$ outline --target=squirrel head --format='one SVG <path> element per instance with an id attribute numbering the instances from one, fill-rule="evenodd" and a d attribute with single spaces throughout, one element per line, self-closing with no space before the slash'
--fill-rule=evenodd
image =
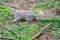
<path id="1" fill-rule="evenodd" d="M 15 13 L 15 9 L 13 8 L 12 7 L 9 13 L 12 14 L 14 14 Z"/>

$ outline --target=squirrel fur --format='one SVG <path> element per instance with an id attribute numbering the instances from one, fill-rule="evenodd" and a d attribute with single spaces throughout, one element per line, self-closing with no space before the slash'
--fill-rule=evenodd
<path id="1" fill-rule="evenodd" d="M 17 21 L 23 19 L 27 21 L 27 22 L 31 22 L 35 19 L 36 20 L 44 19 L 52 17 L 54 17 L 54 14 L 46 14 L 42 11 L 39 12 L 39 14 L 34 14 L 29 10 L 23 10 L 21 11 L 16 9 L 12 9 L 10 12 L 10 14 L 14 15 L 15 19 L 12 21 Z"/>

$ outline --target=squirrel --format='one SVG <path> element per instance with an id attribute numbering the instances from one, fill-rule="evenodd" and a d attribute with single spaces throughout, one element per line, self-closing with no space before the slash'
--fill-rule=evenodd
<path id="1" fill-rule="evenodd" d="M 17 21 L 23 19 L 27 21 L 28 22 L 32 22 L 35 18 L 35 20 L 39 20 L 42 19 L 43 20 L 47 18 L 54 17 L 54 14 L 50 13 L 51 14 L 46 14 L 42 11 L 39 12 L 39 14 L 34 14 L 29 10 L 25 10 L 21 11 L 13 8 L 13 9 L 10 10 L 10 14 L 14 15 L 15 19 L 12 21 Z"/>
<path id="2" fill-rule="evenodd" d="M 28 10 L 24 11 L 26 10 L 23 10 L 21 11 L 13 8 L 10 12 L 10 14 L 14 15 L 15 19 L 12 21 L 17 21 L 23 19 L 27 21 L 27 22 L 31 22 L 35 19 L 35 15 L 33 14 L 31 14 L 33 13 Z"/>

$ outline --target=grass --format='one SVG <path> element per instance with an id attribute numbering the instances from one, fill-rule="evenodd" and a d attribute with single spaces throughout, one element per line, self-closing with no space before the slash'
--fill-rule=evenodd
<path id="1" fill-rule="evenodd" d="M 0 2 L 8 2 L 12 0 L 10 0 L 0 0 Z"/>
<path id="2" fill-rule="evenodd" d="M 0 36 L 4 36 L 12 38 L 15 38 L 18 40 L 32 40 L 30 36 L 30 35 L 34 33 L 34 34 L 38 33 L 39 29 L 40 29 L 37 24 L 33 23 L 35 24 L 31 24 L 26 22 L 25 23 L 21 24 L 23 23 L 20 23 L 20 26 L 9 26 L 11 25 L 7 26 L 7 29 L 14 31 L 14 32 L 19 34 L 15 35 L 7 30 L 2 28 L 1 27 L 3 26 L 0 26 L 0 33 L 3 33 L 1 34 L 0 35 Z M 3 29 L 3 30 L 2 31 L 2 29 Z M 16 38 L 16 37 L 17 37 L 18 38 Z"/>
<path id="3" fill-rule="evenodd" d="M 9 29 L 7 30 L 3 28 L 4 25 L 3 26 L 0 26 L 0 36 L 5 36 L 5 37 L 16 38 L 17 40 L 32 40 L 30 36 L 33 36 L 31 34 L 35 34 L 38 33 L 38 32 L 40 28 L 39 27 L 37 23 L 32 24 L 32 23 L 24 22 L 23 23 L 20 22 L 19 25 L 16 26 L 12 26 L 9 24 L 7 25 L 5 22 L 6 25 L 7 27 L 6 28 Z M 11 8 L 6 6 L 0 5 L 0 24 L 2 22 L 4 23 L 5 20 L 11 20 L 13 18 L 13 16 L 9 14 L 9 12 Z M 11 30 L 19 34 L 15 35 L 12 32 L 8 31 L 8 30 Z M 5 39 L 1 39 L 1 40 L 5 40 Z M 2 29 L 3 29 L 3 30 Z M 6 39 L 7 40 L 7 39 Z"/>
<path id="4" fill-rule="evenodd" d="M 50 9 L 60 7 L 60 1 L 56 1 L 52 2 L 53 1 L 48 1 L 46 2 L 37 2 L 31 5 L 33 8 L 36 8 L 40 9 L 38 8 L 42 9 L 49 8 Z"/>
<path id="5" fill-rule="evenodd" d="M 49 20 L 47 21 L 48 20 L 44 21 L 43 20 L 38 22 L 41 24 L 46 25 L 50 23 L 51 23 L 53 24 L 49 27 L 50 31 L 50 34 L 56 38 L 60 40 L 59 36 L 60 38 L 59 34 L 60 36 L 60 15 L 59 17 L 53 18 L 54 19 L 50 18 L 50 22 Z M 53 20 L 55 21 L 52 21 Z"/>
<path id="6" fill-rule="evenodd" d="M 11 8 L 9 7 L 0 5 L 0 22 L 4 21 L 5 20 L 9 19 L 13 16 L 9 14 L 9 12 Z"/>
<path id="7" fill-rule="evenodd" d="M 19 34 L 15 35 L 13 34 L 7 30 L 2 28 L 2 26 L 0 26 L 0 36 L 4 36 L 8 37 L 15 38 L 18 40 L 32 40 L 30 36 L 32 35 L 30 34 L 34 34 L 38 33 L 38 32 L 41 28 L 37 25 L 39 24 L 48 25 L 46 24 L 52 23 L 52 26 L 48 28 L 50 28 L 50 33 L 54 36 L 58 38 L 60 37 L 59 34 L 60 36 L 60 27 L 59 29 L 60 24 L 59 26 L 60 22 L 59 22 L 60 20 L 60 16 L 55 18 L 50 18 L 48 19 L 52 21 L 46 21 L 40 20 L 38 22 L 34 23 L 23 22 L 22 24 L 20 21 L 19 25 L 15 26 L 8 25 L 8 27 L 6 24 L 7 28 L 7 29 L 11 30 Z M 11 8 L 6 6 L 0 5 L 0 23 L 6 20 L 10 20 L 14 17 L 13 16 L 9 14 L 9 12 Z M 58 0 L 55 4 L 55 2 L 43 2 L 45 3 L 41 2 L 38 2 L 32 5 L 39 7 L 37 8 L 43 7 L 41 8 L 47 7 L 52 8 L 50 7 L 55 7 L 56 5 L 56 7 L 60 5 L 60 2 Z M 32 10 L 33 13 L 36 14 L 39 12 L 36 10 Z M 47 18 L 46 20 L 48 20 Z M 51 20 L 55 20 L 53 21 Z M 57 21 L 58 19 L 59 21 Z M 2 31 L 2 29 L 3 29 L 3 30 Z M 5 40 L 5 39 L 4 38 L 4 40 Z"/>

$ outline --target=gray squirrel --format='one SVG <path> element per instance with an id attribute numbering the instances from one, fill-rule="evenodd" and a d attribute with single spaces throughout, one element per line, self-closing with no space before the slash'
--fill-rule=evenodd
<path id="1" fill-rule="evenodd" d="M 17 21 L 21 19 L 23 19 L 27 21 L 27 22 L 31 22 L 35 19 L 35 15 L 31 14 L 33 13 L 28 10 L 23 12 L 19 10 L 13 9 L 10 11 L 10 14 L 14 15 L 15 19 L 12 21 Z"/>
<path id="2" fill-rule="evenodd" d="M 33 14 L 30 10 L 22 11 L 18 10 L 13 8 L 10 12 L 10 14 L 14 15 L 15 19 L 12 21 L 17 21 L 23 19 L 27 21 L 27 22 L 31 22 L 35 19 L 36 20 L 38 20 L 42 19 L 43 20 L 47 18 L 54 17 L 54 14 L 50 13 L 52 14 L 46 14 L 43 12 L 42 11 L 38 14 Z"/>

